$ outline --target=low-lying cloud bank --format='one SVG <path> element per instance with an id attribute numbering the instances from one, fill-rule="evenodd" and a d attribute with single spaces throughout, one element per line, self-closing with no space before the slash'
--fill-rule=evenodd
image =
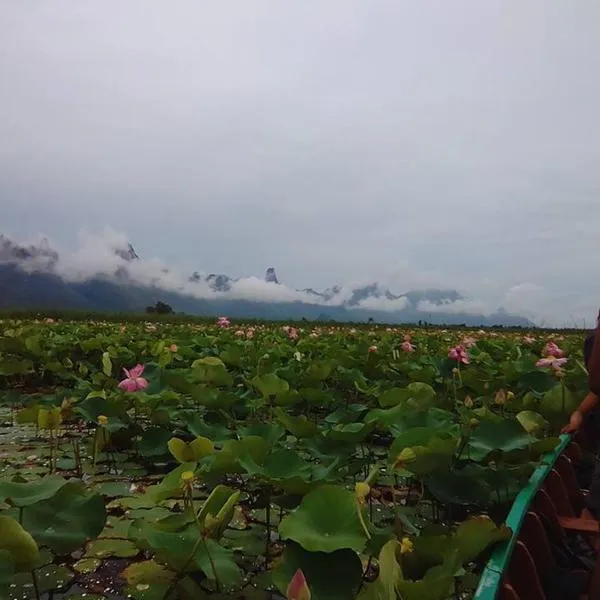
<path id="1" fill-rule="evenodd" d="M 424 319 L 429 315 L 443 313 L 490 316 L 501 310 L 526 317 L 539 324 L 547 324 L 556 320 L 550 315 L 545 315 L 540 309 L 544 304 L 545 289 L 531 283 L 522 283 L 512 287 L 498 297 L 481 300 L 462 296 L 452 299 L 418 300 L 413 303 L 408 296 L 391 294 L 381 283 L 363 282 L 332 288 L 321 293 L 296 290 L 285 284 L 268 282 L 256 276 L 244 277 L 235 280 L 227 278 L 226 289 L 216 290 L 206 278 L 208 273 L 200 273 L 197 278 L 157 258 L 140 258 L 132 252 L 127 235 L 107 227 L 100 233 L 85 231 L 78 232 L 76 247 L 70 251 L 41 236 L 29 241 L 10 242 L 8 237 L 0 240 L 0 261 L 15 261 L 24 269 L 30 271 L 50 271 L 70 282 L 80 282 L 99 277 L 103 277 L 146 286 L 153 286 L 203 299 L 223 299 L 286 303 L 298 302 L 326 306 L 344 306 L 349 309 L 397 312 L 411 307 L 423 313 Z M 368 293 L 356 297 L 356 291 L 368 288 Z"/>

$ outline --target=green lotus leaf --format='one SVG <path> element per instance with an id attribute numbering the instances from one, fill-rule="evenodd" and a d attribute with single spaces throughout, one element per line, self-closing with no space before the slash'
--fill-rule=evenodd
<path id="1" fill-rule="evenodd" d="M 347 442 L 359 443 L 363 441 L 368 437 L 375 427 L 375 423 L 371 422 L 369 423 L 358 423 L 338 424 L 333 426 L 327 433 L 327 437 L 333 440 Z"/>
<path id="2" fill-rule="evenodd" d="M 397 587 L 399 582 L 402 578 L 402 570 L 397 559 L 397 554 L 400 550 L 400 544 L 397 540 L 392 539 L 383 546 L 380 551 L 378 560 L 379 566 L 379 573 L 377 578 L 374 582 L 364 586 L 359 595 L 357 600 L 388 600 L 397 598 Z"/>
<path id="3" fill-rule="evenodd" d="M 121 573 L 121 577 L 130 585 L 134 586 L 147 584 L 152 586 L 153 585 L 169 584 L 173 579 L 176 574 L 153 560 L 148 560 L 131 564 Z"/>
<path id="4" fill-rule="evenodd" d="M 267 373 L 260 376 L 255 376 L 250 383 L 266 398 L 274 397 L 289 391 L 290 387 L 289 383 L 274 373 Z"/>
<path id="5" fill-rule="evenodd" d="M 150 487 L 145 495 L 150 502 L 158 503 L 172 497 L 180 497 L 182 494 L 182 484 L 181 475 L 185 472 L 190 471 L 195 472 L 197 465 L 194 461 L 187 463 L 183 463 L 165 476 L 159 485 Z"/>
<path id="6" fill-rule="evenodd" d="M 19 507 L 25 507 L 30 506 L 39 502 L 53 497 L 67 482 L 64 478 L 58 476 L 50 475 L 41 479 L 29 482 L 5 481 L 0 481 L 0 501 L 5 501 L 14 506 Z"/>
<path id="7" fill-rule="evenodd" d="M 534 441 L 531 437 L 519 422 L 519 421 L 511 419 L 506 419 L 499 423 L 495 423 L 487 420 L 481 421 L 477 427 L 471 432 L 470 436 L 462 455 L 476 461 L 484 461 L 492 451 L 508 452 L 515 450 L 527 448 Z"/>
<path id="8" fill-rule="evenodd" d="M 528 410 L 520 411 L 516 416 L 516 418 L 527 433 L 538 436 L 536 435 L 543 433 L 548 428 L 549 424 L 547 420 L 543 416 L 536 412 Z"/>
<path id="9" fill-rule="evenodd" d="M 99 494 L 88 492 L 83 484 L 74 480 L 69 480 L 50 498 L 26 507 L 23 511 L 23 525 L 40 545 L 46 545 L 59 555 L 68 553 L 79 547 L 88 539 L 93 539 L 99 535 L 106 523 L 106 511 L 103 499 Z"/>
<path id="10" fill-rule="evenodd" d="M 298 543 L 306 550 L 313 552 L 324 552 L 329 553 L 344 549 L 351 549 L 360 552 L 365 548 L 367 537 L 358 515 L 356 498 L 354 493 L 340 486 L 326 484 L 319 487 L 305 496 L 297 509 L 285 517 L 279 526 L 279 532 L 282 538 L 292 540 Z"/>
<path id="11" fill-rule="evenodd" d="M 467 506 L 485 506 L 489 499 L 492 489 L 490 485 L 484 480 L 485 474 L 482 468 L 475 464 L 471 464 L 460 470 L 440 470 L 433 473 L 426 481 L 427 488 L 434 497 L 440 502 L 448 504 L 455 504 Z"/>
<path id="12" fill-rule="evenodd" d="M 510 539 L 512 533 L 511 529 L 504 525 L 498 526 L 488 516 L 475 516 L 468 519 L 458 526 L 454 534 L 455 543 L 458 550 L 458 561 L 459 565 L 463 565 L 473 560 L 483 552 L 489 546 Z"/>
<path id="13" fill-rule="evenodd" d="M 305 415 L 295 416 L 288 415 L 288 414 L 280 408 L 278 408 L 273 412 L 276 417 L 291 434 L 300 439 L 303 438 L 313 437 L 319 434 L 319 428 L 311 421 L 309 421 Z"/>
<path id="14" fill-rule="evenodd" d="M 282 561 L 273 573 L 273 582 L 284 595 L 288 585 L 297 569 L 302 569 L 311 593 L 311 600 L 346 600 L 350 598 L 354 598 L 362 580 L 362 566 L 360 558 L 354 551 L 346 549 L 328 553 L 307 551 L 297 544 L 291 542 L 286 545 Z"/>
<path id="15" fill-rule="evenodd" d="M 99 539 L 89 543 L 87 547 L 86 558 L 101 558 L 103 559 L 111 557 L 120 558 L 129 558 L 134 557 L 139 554 L 139 550 L 134 543 L 128 540 L 112 539 Z"/>
<path id="16" fill-rule="evenodd" d="M 405 402 L 410 396 L 409 391 L 405 388 L 401 388 L 395 387 L 385 391 L 379 396 L 378 401 L 379 404 L 383 409 L 392 407 L 397 406 Z"/>
<path id="17" fill-rule="evenodd" d="M 199 543 L 200 534 L 195 524 L 191 525 L 182 531 L 173 532 L 160 530 L 150 524 L 140 521 L 134 521 L 130 530 L 130 535 L 139 548 L 154 550 L 158 561 L 167 563 L 170 568 L 178 571 L 182 569 L 188 572 L 198 569 L 202 571 L 208 579 L 214 580 L 213 564 L 216 571 L 216 575 L 221 583 L 228 586 L 237 585 L 241 580 L 241 572 L 234 560 L 232 551 L 221 546 L 214 539 L 208 538 Z M 194 556 L 190 562 L 189 556 Z"/>
<path id="18" fill-rule="evenodd" d="M 9 552 L 11 564 L 15 572 L 25 571 L 29 571 L 35 567 L 40 557 L 38 546 L 32 536 L 13 518 L 6 516 L 0 516 L 0 553 L 5 552 Z"/>

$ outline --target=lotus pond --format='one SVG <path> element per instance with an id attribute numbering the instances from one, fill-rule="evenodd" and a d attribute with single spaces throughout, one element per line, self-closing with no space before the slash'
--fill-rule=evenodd
<path id="1" fill-rule="evenodd" d="M 558 431 L 586 391 L 586 374 L 581 359 L 583 335 L 405 328 L 256 325 L 242 326 L 222 319 L 214 325 L 3 320 L 0 329 L 0 599 L 192 599 L 435 600 L 470 598 L 491 547 L 511 534 L 502 523 L 514 497 L 536 467 L 541 455 L 556 446 Z"/>

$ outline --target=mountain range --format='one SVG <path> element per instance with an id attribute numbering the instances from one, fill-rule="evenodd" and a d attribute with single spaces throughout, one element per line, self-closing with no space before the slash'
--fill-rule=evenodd
<path id="1" fill-rule="evenodd" d="M 73 266 L 44 240 L 38 243 L 22 245 L 0 234 L 0 309 L 76 309 L 92 311 L 139 312 L 159 301 L 167 303 L 176 311 L 196 315 L 277 320 L 371 321 L 385 323 L 415 323 L 419 321 L 438 324 L 464 324 L 474 326 L 534 326 L 528 319 L 499 309 L 494 314 L 475 314 L 460 310 L 460 303 L 467 300 L 456 290 L 439 289 L 413 290 L 397 295 L 377 283 L 351 288 L 337 285 L 320 292 L 313 289 L 294 290 L 281 284 L 274 267 L 268 268 L 263 279 L 249 278 L 234 278 L 224 274 L 195 272 L 188 276 L 178 276 L 168 267 L 145 263 L 130 243 L 109 247 L 105 264 L 91 268 L 82 264 Z"/>

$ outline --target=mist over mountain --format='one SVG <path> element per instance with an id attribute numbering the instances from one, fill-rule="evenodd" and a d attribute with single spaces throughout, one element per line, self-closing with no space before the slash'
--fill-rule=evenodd
<path id="1" fill-rule="evenodd" d="M 295 319 L 350 321 L 368 321 L 393 323 L 425 321 L 430 323 L 479 325 L 532 326 L 527 318 L 507 313 L 501 307 L 486 311 L 456 290 L 450 289 L 408 290 L 400 294 L 393 293 L 385 286 L 376 282 L 348 286 L 334 285 L 322 291 L 309 288 L 298 291 L 282 283 L 274 266 L 267 267 L 264 277 L 232 277 L 226 274 L 196 271 L 190 274 L 157 260 L 144 260 L 126 237 L 111 231 L 102 235 L 86 235 L 81 238 L 79 248 L 73 252 L 58 252 L 46 238 L 27 243 L 20 243 L 0 234 L 0 308 L 75 309 L 106 311 L 140 311 L 160 300 L 170 304 L 176 312 L 212 316 L 224 314 L 234 318 Z"/>

